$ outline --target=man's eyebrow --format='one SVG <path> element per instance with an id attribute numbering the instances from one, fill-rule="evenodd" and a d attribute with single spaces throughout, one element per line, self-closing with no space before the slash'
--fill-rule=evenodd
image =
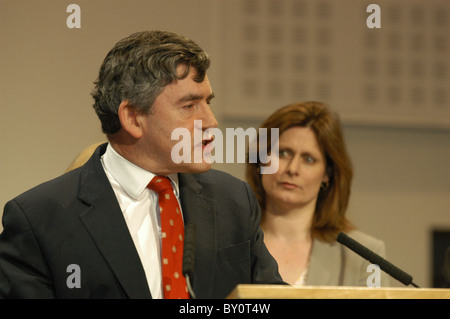
<path id="1" fill-rule="evenodd" d="M 200 100 L 204 98 L 203 97 L 202 95 L 191 94 L 187 94 L 179 99 L 178 102 L 179 103 L 196 100 Z M 207 102 L 211 101 L 215 96 L 214 93 L 211 93 L 206 99 Z"/>

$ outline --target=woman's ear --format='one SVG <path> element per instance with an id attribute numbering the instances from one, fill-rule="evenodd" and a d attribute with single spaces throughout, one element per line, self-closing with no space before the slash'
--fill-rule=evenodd
<path id="1" fill-rule="evenodd" d="M 325 173 L 322 180 L 323 183 L 329 183 L 329 177 L 327 173 Z"/>
<path id="2" fill-rule="evenodd" d="M 325 183 L 329 183 L 331 174 L 332 174 L 332 168 L 329 166 L 327 166 L 327 167 L 324 174 L 322 182 Z"/>
<path id="3" fill-rule="evenodd" d="M 140 112 L 133 107 L 128 100 L 123 100 L 119 106 L 118 113 L 119 118 L 122 128 L 127 132 L 134 138 L 140 138 L 142 135 L 142 128 L 139 120 Z"/>

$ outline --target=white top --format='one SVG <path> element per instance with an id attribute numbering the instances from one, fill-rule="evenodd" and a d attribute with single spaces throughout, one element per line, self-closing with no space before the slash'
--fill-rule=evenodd
<path id="1" fill-rule="evenodd" d="M 305 286 L 306 282 L 306 278 L 308 270 L 308 268 L 306 268 L 300 275 L 299 277 L 293 285 L 293 287 L 300 287 Z"/>
<path id="2" fill-rule="evenodd" d="M 161 262 L 161 231 L 158 199 L 158 195 L 146 187 L 155 175 L 141 168 L 130 162 L 117 153 L 109 143 L 106 150 L 101 158 L 101 162 L 114 191 L 144 269 L 151 294 L 153 299 L 159 299 L 163 298 L 162 285 Z M 172 174 L 168 176 L 171 180 L 175 195 L 179 198 L 178 174 Z"/>

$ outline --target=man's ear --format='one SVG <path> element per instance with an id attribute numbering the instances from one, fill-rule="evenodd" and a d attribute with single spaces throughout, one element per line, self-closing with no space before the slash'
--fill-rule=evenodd
<path id="1" fill-rule="evenodd" d="M 129 133 L 129 134 L 135 138 L 140 138 L 142 135 L 142 128 L 140 122 L 138 118 L 141 113 L 133 107 L 128 100 L 123 100 L 119 106 L 118 113 L 119 119 L 121 123 L 123 129 Z"/>

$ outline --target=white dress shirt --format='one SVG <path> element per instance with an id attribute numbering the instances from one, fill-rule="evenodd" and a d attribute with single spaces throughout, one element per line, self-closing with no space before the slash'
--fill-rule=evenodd
<path id="1" fill-rule="evenodd" d="M 153 298 L 158 299 L 163 298 L 162 287 L 161 260 L 161 231 L 158 199 L 158 195 L 146 187 L 155 175 L 155 174 L 145 170 L 128 161 L 116 152 L 110 144 L 108 144 L 106 151 L 101 158 L 101 162 L 114 191 L 144 269 L 146 276 L 149 288 Z M 172 174 L 168 176 L 171 180 L 175 195 L 179 197 L 178 174 Z"/>

